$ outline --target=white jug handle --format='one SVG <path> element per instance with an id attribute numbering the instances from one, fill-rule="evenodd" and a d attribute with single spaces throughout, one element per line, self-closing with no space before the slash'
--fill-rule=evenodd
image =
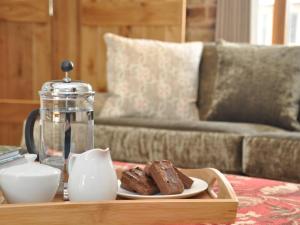
<path id="1" fill-rule="evenodd" d="M 72 169 L 77 157 L 79 154 L 74 154 L 70 155 L 68 162 L 67 167 L 68 174 L 70 174 L 72 170 Z"/>

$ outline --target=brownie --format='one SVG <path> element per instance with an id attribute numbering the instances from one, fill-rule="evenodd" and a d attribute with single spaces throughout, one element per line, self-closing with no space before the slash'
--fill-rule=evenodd
<path id="1" fill-rule="evenodd" d="M 169 160 L 163 160 L 161 161 L 154 161 L 149 168 L 149 171 L 151 176 L 160 190 L 161 194 L 167 195 L 168 194 L 178 194 L 183 192 L 184 190 L 184 186 L 178 175 L 175 170 L 172 164 Z"/>
<path id="2" fill-rule="evenodd" d="M 175 166 L 174 168 L 175 170 L 183 184 L 185 189 L 187 189 L 191 188 L 192 184 L 193 184 L 193 180 L 189 177 L 187 176 L 178 169 Z"/>
<path id="3" fill-rule="evenodd" d="M 141 168 L 137 167 L 123 172 L 122 174 L 121 181 L 121 187 L 129 191 L 137 192 L 138 194 L 145 195 L 151 195 L 157 193 L 158 193 L 158 189 L 152 178 L 146 175 L 144 171 Z"/>
<path id="4" fill-rule="evenodd" d="M 146 175 L 151 176 L 150 173 L 149 169 L 152 164 L 151 160 L 150 162 L 147 163 L 144 168 L 144 171 Z"/>

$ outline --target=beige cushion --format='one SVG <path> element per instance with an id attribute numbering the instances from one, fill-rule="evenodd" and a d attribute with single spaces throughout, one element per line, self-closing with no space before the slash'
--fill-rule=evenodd
<path id="1" fill-rule="evenodd" d="M 111 34 L 106 34 L 104 38 L 107 46 L 107 68 L 108 90 L 110 95 L 103 108 L 101 113 L 101 117 L 140 117 L 177 119 L 190 120 L 199 120 L 198 110 L 196 104 L 197 99 L 199 68 L 203 45 L 201 42 L 178 44 L 180 43 L 169 43 L 151 40 L 133 39 L 126 38 Z"/>
<path id="2" fill-rule="evenodd" d="M 100 116 L 100 114 L 105 103 L 109 96 L 110 95 L 106 92 L 97 92 L 95 93 L 94 104 L 94 112 L 95 118 L 101 117 Z"/>
<path id="3" fill-rule="evenodd" d="M 217 49 L 218 55 L 218 76 L 216 81 L 212 106 L 208 113 L 207 118 L 210 120 L 225 121 L 248 122 L 267 124 L 292 130 L 300 128 L 297 118 L 299 109 L 300 91 L 300 47 L 289 47 L 283 46 L 261 47 L 257 46 L 222 43 L 218 45 Z"/>

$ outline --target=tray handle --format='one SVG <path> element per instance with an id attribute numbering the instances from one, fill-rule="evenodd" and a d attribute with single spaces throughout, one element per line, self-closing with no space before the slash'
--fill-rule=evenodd
<path id="1" fill-rule="evenodd" d="M 203 169 L 183 169 L 182 171 L 190 176 L 197 177 L 204 180 L 208 183 L 208 191 L 209 195 L 213 198 L 222 199 L 227 199 L 229 198 L 237 201 L 237 198 L 235 193 L 231 185 L 225 176 L 221 172 L 216 169 L 212 168 L 205 168 Z M 218 194 L 217 194 L 213 191 L 213 187 L 216 181 L 219 188 Z"/>

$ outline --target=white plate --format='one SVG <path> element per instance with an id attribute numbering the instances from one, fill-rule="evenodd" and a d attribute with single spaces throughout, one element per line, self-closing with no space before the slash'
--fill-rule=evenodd
<path id="1" fill-rule="evenodd" d="M 170 195 L 161 195 L 160 193 L 153 195 L 141 195 L 137 193 L 129 191 L 126 190 L 121 187 L 121 182 L 122 181 L 118 180 L 118 192 L 117 194 L 122 197 L 130 199 L 175 199 L 186 198 L 191 197 L 200 193 L 204 191 L 208 188 L 208 184 L 204 181 L 200 179 L 192 177 L 189 177 L 194 181 L 191 188 L 189 189 L 185 189 L 182 193 L 178 194 Z"/>

